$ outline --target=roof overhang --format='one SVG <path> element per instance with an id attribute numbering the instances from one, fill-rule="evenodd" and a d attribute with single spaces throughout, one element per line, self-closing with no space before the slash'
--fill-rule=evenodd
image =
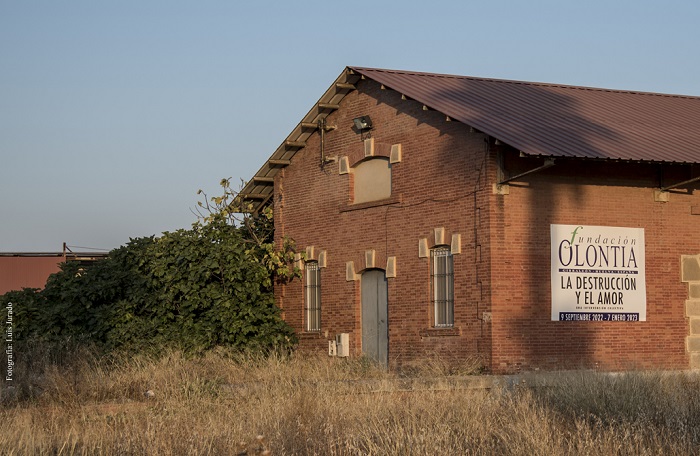
<path id="1" fill-rule="evenodd" d="M 273 195 L 274 187 L 274 178 L 280 170 L 291 164 L 293 157 L 304 148 L 309 137 L 317 131 L 330 113 L 338 109 L 342 99 L 356 88 L 355 85 L 362 76 L 349 67 L 344 69 L 340 75 L 309 111 L 270 157 L 241 190 L 240 195 L 243 201 L 252 204 L 252 212 L 257 212 L 268 204 Z"/>
<path id="2" fill-rule="evenodd" d="M 534 157 L 609 160 L 628 162 L 691 164 L 700 163 L 700 139 L 696 133 L 688 136 L 688 125 L 697 132 L 691 121 L 699 115 L 698 104 L 700 97 L 614 90 L 553 84 L 371 68 L 349 67 L 355 72 L 401 94 L 403 99 L 412 100 L 423 105 L 423 110 L 433 110 L 445 115 L 448 120 L 462 123 L 526 155 Z M 658 138 L 641 143 L 645 153 L 637 153 L 631 145 L 622 153 L 613 139 L 615 134 L 628 133 L 628 118 L 613 130 L 608 128 L 632 109 L 623 103 L 629 98 L 644 100 L 644 114 L 653 113 L 653 119 L 646 118 L 633 125 L 635 134 L 628 134 L 624 139 L 638 140 L 654 132 L 662 131 L 670 138 L 665 148 L 658 147 Z M 572 124 L 570 118 L 568 124 L 557 116 L 550 115 L 560 100 L 563 104 L 586 101 L 585 108 L 592 111 L 573 111 L 574 122 L 586 124 L 589 130 L 574 131 L 573 135 L 568 134 Z M 603 150 L 586 141 L 571 141 L 576 135 L 603 138 L 610 147 Z M 605 94 L 612 97 L 601 107 L 587 97 L 596 94 Z M 657 117 L 657 112 L 676 112 L 675 118 Z M 523 108 L 517 114 L 508 109 L 513 105 Z M 458 84 L 462 82 L 470 85 L 468 89 Z M 546 124 L 540 120 L 548 115 Z M 615 116 L 609 116 L 607 112 L 614 112 Z M 685 120 L 680 126 L 678 118 Z M 571 112 L 563 111 L 563 117 Z M 620 102 L 617 97 L 626 97 Z M 540 98 L 534 100 L 533 93 Z"/>
<path id="3" fill-rule="evenodd" d="M 547 167 L 552 159 L 573 159 L 649 163 L 691 164 L 700 162 L 693 138 L 678 143 L 678 149 L 672 152 L 645 154 L 619 154 L 614 150 L 598 150 L 594 147 L 587 148 L 575 143 L 570 144 L 561 137 L 562 125 L 556 123 L 542 129 L 538 123 L 526 122 L 518 129 L 512 128 L 512 123 L 501 119 L 497 122 L 491 121 L 488 115 L 477 115 L 470 103 L 485 105 L 497 101 L 495 95 L 500 95 L 497 115 L 501 114 L 519 92 L 503 94 L 493 91 L 508 87 L 530 87 L 545 95 L 552 91 L 566 91 L 573 94 L 600 93 L 608 92 L 628 96 L 645 96 L 656 102 L 674 99 L 694 103 L 699 97 L 670 96 L 659 94 L 648 94 L 569 86 L 422 73 L 355 67 L 346 67 L 340 75 L 239 193 L 243 201 L 251 204 L 252 211 L 256 212 L 268 204 L 273 195 L 275 177 L 281 169 L 291 164 L 294 156 L 305 147 L 307 139 L 318 130 L 329 114 L 338 109 L 343 98 L 355 89 L 355 84 L 361 79 L 370 79 L 380 84 L 383 89 L 390 89 L 402 94 L 402 99 L 421 103 L 424 110 L 433 110 L 445 115 L 447 121 L 457 121 L 494 140 L 494 144 L 502 144 L 520 152 L 521 156 L 545 158 Z M 482 92 L 479 98 L 469 101 L 463 98 L 465 92 L 455 92 L 454 96 L 447 97 L 434 87 L 440 79 L 469 81 L 489 89 Z M 519 119 L 538 119 L 537 115 L 525 115 L 531 111 L 524 111 Z M 539 104 L 529 100 L 527 106 L 540 109 Z M 604 110 L 597 110 L 602 116 L 601 123 L 606 120 Z M 409 80 L 400 75 L 411 75 Z"/>

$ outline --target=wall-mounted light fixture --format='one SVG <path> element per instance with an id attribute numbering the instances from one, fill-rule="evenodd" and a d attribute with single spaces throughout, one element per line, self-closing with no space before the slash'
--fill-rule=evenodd
<path id="1" fill-rule="evenodd" d="M 359 116 L 361 117 L 354 118 L 353 121 L 356 129 L 361 131 L 364 130 L 368 130 L 372 128 L 372 122 L 369 116 Z"/>
<path id="2" fill-rule="evenodd" d="M 371 135 L 370 131 L 373 127 L 372 122 L 369 116 L 365 115 L 366 116 L 361 116 L 353 119 L 354 125 L 356 129 L 360 131 L 361 135 L 361 139 L 363 140 L 370 137 Z M 365 136 L 365 132 L 368 134 Z"/>

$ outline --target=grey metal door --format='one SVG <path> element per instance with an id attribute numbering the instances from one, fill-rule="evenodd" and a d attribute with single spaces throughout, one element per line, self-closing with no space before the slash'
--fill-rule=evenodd
<path id="1" fill-rule="evenodd" d="M 383 270 L 370 270 L 363 273 L 361 277 L 362 319 L 362 350 L 364 354 L 385 366 L 388 366 L 388 318 L 387 281 Z"/>

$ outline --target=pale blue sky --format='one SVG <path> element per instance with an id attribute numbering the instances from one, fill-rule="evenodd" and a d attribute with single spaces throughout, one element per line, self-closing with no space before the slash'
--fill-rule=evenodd
<path id="1" fill-rule="evenodd" d="M 0 0 L 0 251 L 59 251 L 64 240 L 70 245 L 110 249 L 138 237 L 191 226 L 199 187 L 215 194 L 221 177 L 250 178 L 347 65 L 422 71 L 694 95 L 700 96 L 700 2 L 694 1 L 454 1 L 252 1 L 244 4 L 231 1 L 122 0 L 118 1 Z"/>

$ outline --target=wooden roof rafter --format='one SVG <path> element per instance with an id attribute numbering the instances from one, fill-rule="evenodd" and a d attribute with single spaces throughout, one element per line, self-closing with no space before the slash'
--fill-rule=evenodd
<path id="1" fill-rule="evenodd" d="M 244 187 L 241 192 L 245 199 L 252 200 L 255 207 L 254 211 L 259 211 L 271 198 L 273 191 L 274 176 L 283 168 L 290 164 L 295 154 L 304 148 L 309 137 L 318 130 L 320 122 L 340 107 L 340 103 L 346 95 L 356 89 L 355 85 L 360 79 L 360 75 L 346 67 L 341 74 L 314 105 L 254 176 Z M 326 130 L 333 129 L 331 125 Z"/>

